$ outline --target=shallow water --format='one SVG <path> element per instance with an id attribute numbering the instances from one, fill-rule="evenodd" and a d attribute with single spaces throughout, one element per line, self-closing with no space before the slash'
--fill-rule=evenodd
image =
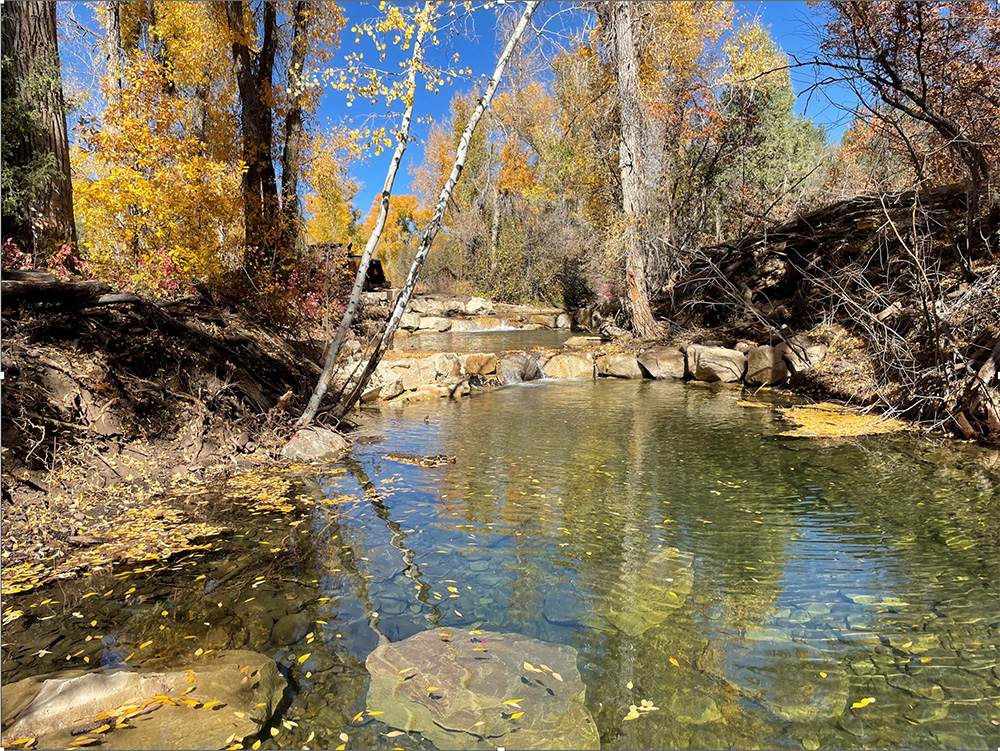
<path id="1" fill-rule="evenodd" d="M 1000 552 L 996 479 L 975 462 L 975 450 L 898 437 L 840 443 L 781 438 L 783 426 L 770 410 L 739 407 L 739 393 L 667 382 L 606 380 L 523 384 L 457 402 L 424 403 L 385 412 L 365 429 L 388 440 L 357 445 L 343 477 L 320 477 L 305 486 L 321 502 L 291 534 L 285 517 L 232 518 L 236 532 L 219 553 L 198 555 L 154 576 L 72 583 L 58 590 L 66 616 L 47 621 L 20 619 L 4 629 L 3 682 L 71 665 L 63 657 L 84 648 L 94 664 L 115 665 L 147 639 L 160 656 L 203 648 L 244 647 L 274 655 L 291 680 L 293 695 L 284 715 L 300 724 L 263 744 L 297 749 L 315 731 L 311 747 L 334 748 L 346 731 L 350 748 L 430 747 L 417 735 L 386 738 L 390 728 L 369 715 L 351 723 L 365 705 L 365 657 L 383 635 L 394 642 L 436 625 L 517 633 L 574 647 L 604 748 L 988 748 L 999 744 Z M 669 547 L 693 556 L 691 591 L 681 606 L 640 633 L 626 634 L 614 611 L 629 608 L 622 591 L 642 602 L 666 601 L 677 584 L 648 576 L 647 563 Z M 430 470 L 385 459 L 391 451 L 455 455 L 456 463 Z M 629 707 L 645 698 L 660 708 L 626 722 Z M 115 594 L 80 601 L 80 593 L 106 586 Z M 35 592 L 31 603 L 54 595 Z"/>
<path id="2" fill-rule="evenodd" d="M 418 332 L 396 343 L 394 350 L 406 352 L 455 352 L 462 353 L 485 352 L 498 352 L 536 348 L 553 348 L 561 346 L 573 333 L 566 329 L 548 329 L 525 330 L 510 328 L 497 328 L 499 329 L 438 332 Z"/>

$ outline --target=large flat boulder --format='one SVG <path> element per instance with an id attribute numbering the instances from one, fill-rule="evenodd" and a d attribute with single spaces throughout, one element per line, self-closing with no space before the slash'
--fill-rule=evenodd
<path id="1" fill-rule="evenodd" d="M 342 436 L 334 431 L 319 427 L 311 426 L 301 430 L 282 448 L 282 455 L 291 461 L 307 463 L 325 462 L 337 459 L 349 448 L 349 442 Z"/>
<path id="2" fill-rule="evenodd" d="M 546 643 L 517 634 L 440 628 L 425 631 L 397 643 L 379 646 L 368 657 L 365 664 L 371 676 L 367 707 L 385 713 L 378 718 L 390 726 L 406 731 L 418 731 L 440 749 L 494 749 L 501 746 L 520 749 L 598 749 L 601 742 L 593 719 L 584 703 L 586 688 L 576 667 L 577 653 L 571 647 Z"/>
<path id="3" fill-rule="evenodd" d="M 469 316 L 491 315 L 495 312 L 493 303 L 483 298 L 473 296 L 464 306 L 464 312 Z"/>
<path id="4" fill-rule="evenodd" d="M 668 347 L 654 347 L 640 354 L 637 359 L 640 366 L 652 379 L 671 379 L 682 380 L 685 376 L 685 370 L 686 366 L 684 353 L 677 349 Z"/>
<path id="5" fill-rule="evenodd" d="M 161 672 L 89 672 L 81 675 L 73 671 L 26 679 L 3 688 L 4 715 L 11 723 L 3 734 L 3 742 L 35 736 L 39 748 L 66 748 L 71 741 L 89 737 L 103 749 L 217 749 L 244 738 L 255 736 L 281 703 L 286 683 L 272 659 L 255 652 L 229 649 Z M 6 707 L 9 701 L 24 707 L 10 718 Z M 98 733 L 94 731 L 109 724 L 110 728 Z M 129 726 L 116 728 L 120 722 Z"/>
<path id="6" fill-rule="evenodd" d="M 582 352 L 573 352 L 555 355 L 543 363 L 543 371 L 546 378 L 557 379 L 578 379 L 594 377 L 594 364 L 593 357 L 590 353 Z"/>
<path id="7" fill-rule="evenodd" d="M 631 636 L 641 635 L 650 628 L 666 620 L 675 610 L 683 605 L 693 586 L 693 555 L 673 548 L 667 548 L 650 558 L 632 574 L 622 576 L 616 583 L 609 596 L 610 607 L 605 616 L 617 629 Z"/>
<path id="8" fill-rule="evenodd" d="M 401 315 L 399 328 L 409 331 L 417 330 L 419 328 L 421 319 L 419 314 L 411 312 L 406 312 Z"/>
<path id="9" fill-rule="evenodd" d="M 735 382 L 742 379 L 746 369 L 747 357 L 737 350 L 720 347 L 712 347 L 700 345 L 688 345 L 686 356 L 687 370 L 694 379 L 707 382 Z"/>
<path id="10" fill-rule="evenodd" d="M 788 377 L 789 372 L 780 350 L 774 346 L 762 345 L 750 349 L 747 355 L 747 362 L 746 383 L 753 385 L 770 385 L 783 382 Z"/>
<path id="11" fill-rule="evenodd" d="M 799 335 L 791 338 L 776 347 L 787 364 L 790 371 L 793 375 L 799 374 L 813 367 L 825 357 L 827 350 L 826 345 L 812 340 L 808 336 Z"/>
<path id="12" fill-rule="evenodd" d="M 498 359 L 496 355 L 491 353 L 474 353 L 461 356 L 460 360 L 463 369 L 466 374 L 484 376 L 496 374 L 497 369 Z"/>
<path id="13" fill-rule="evenodd" d="M 558 315 L 544 314 L 534 314 L 527 317 L 530 323 L 542 328 L 552 329 L 557 328 L 558 320 Z"/>
<path id="14" fill-rule="evenodd" d="M 643 375 L 635 355 L 626 353 L 600 355 L 596 362 L 598 370 L 601 376 L 631 379 L 642 379 Z"/>
<path id="15" fill-rule="evenodd" d="M 418 327 L 419 330 L 429 330 L 441 332 L 448 331 L 451 327 L 451 322 L 448 318 L 433 316 L 426 316 L 421 318 Z"/>

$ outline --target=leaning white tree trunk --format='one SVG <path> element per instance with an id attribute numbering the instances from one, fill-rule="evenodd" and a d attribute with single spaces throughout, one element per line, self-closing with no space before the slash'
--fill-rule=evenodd
<path id="1" fill-rule="evenodd" d="M 499 58 L 494 72 L 486 89 L 469 119 L 458 145 L 451 173 L 440 193 L 434 214 L 424 231 L 421 241 L 404 286 L 397 297 L 393 310 L 387 322 L 386 327 L 354 389 L 336 408 L 335 415 L 340 418 L 355 404 L 367 385 L 385 350 L 397 330 L 401 318 L 411 298 L 428 252 L 440 228 L 452 192 L 460 177 L 474 132 L 498 87 L 509 59 L 524 33 L 538 4 L 538 0 L 530 0 Z"/>
<path id="2" fill-rule="evenodd" d="M 298 427 L 305 427 L 313 420 L 327 391 L 332 374 L 344 342 L 357 310 L 372 257 L 385 225 L 389 208 L 393 184 L 407 146 L 416 88 L 416 75 L 422 61 L 424 50 L 423 42 L 427 31 L 431 28 L 434 3 L 428 0 L 418 18 L 418 26 L 406 84 L 406 104 L 399 131 L 398 142 L 388 169 L 381 197 L 379 213 L 361 258 L 347 308 L 341 320 L 335 338 L 327 345 L 324 367 L 306 408 L 297 422 Z"/>

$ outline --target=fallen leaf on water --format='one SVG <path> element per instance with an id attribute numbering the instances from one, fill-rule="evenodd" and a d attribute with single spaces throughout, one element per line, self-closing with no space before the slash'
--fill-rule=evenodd
<path id="1" fill-rule="evenodd" d="M 544 664 L 540 664 L 540 667 L 544 670 L 549 671 L 547 672 L 552 672 L 552 669 L 546 665 Z"/>
<path id="2" fill-rule="evenodd" d="M 857 702 L 852 703 L 852 708 L 862 708 L 875 701 L 875 697 L 866 697 Z"/>
<path id="3" fill-rule="evenodd" d="M 204 650 L 202 648 L 198 648 L 195 652 L 194 654 L 197 656 L 199 656 L 204 653 Z"/>
<path id="4" fill-rule="evenodd" d="M 511 715 L 511 719 L 517 719 L 524 715 L 523 711 L 519 712 L 517 712 Z"/>
<path id="5" fill-rule="evenodd" d="M 926 663 L 930 662 L 932 658 L 928 657 L 925 657 L 918 660 L 922 663 Z"/>
<path id="6" fill-rule="evenodd" d="M 210 708 L 219 704 L 221 703 L 217 700 L 212 700 L 214 701 L 210 701 L 203 704 L 203 708 Z"/>
<path id="7" fill-rule="evenodd" d="M 370 716 L 374 716 L 384 714 L 384 711 L 373 711 L 369 710 L 369 714 Z"/>
<path id="8" fill-rule="evenodd" d="M 278 728 L 274 727 L 270 728 L 270 733 L 272 737 L 276 737 L 279 733 L 279 732 Z"/>
<path id="9" fill-rule="evenodd" d="M 337 746 L 335 751 L 344 751 L 346 748 L 346 744 L 342 744 L 338 746 Z"/>
<path id="10" fill-rule="evenodd" d="M 255 741 L 251 748 L 255 751 L 260 748 L 261 744 L 261 740 L 256 740 L 258 741 Z"/>
<path id="11" fill-rule="evenodd" d="M 514 699 L 508 700 L 503 701 L 502 703 L 506 705 L 511 705 L 516 706 L 519 702 L 523 701 L 523 697 L 518 699 Z"/>
<path id="12" fill-rule="evenodd" d="M 819 677 L 825 678 L 827 677 L 827 673 L 822 671 L 820 671 L 819 675 L 821 676 Z"/>
<path id="13" fill-rule="evenodd" d="M 306 653 L 298 658 L 298 661 L 300 664 L 305 662 L 311 655 L 311 653 Z"/>
<path id="14" fill-rule="evenodd" d="M 527 662 L 524 662 L 523 665 L 524 669 L 530 672 L 534 672 L 539 673 L 544 672 Z"/>
<path id="15" fill-rule="evenodd" d="M 438 687 L 428 687 L 427 690 L 428 692 L 432 692 L 438 690 Z"/>
<path id="16" fill-rule="evenodd" d="M 196 686 L 190 686 L 190 687 L 181 692 L 180 695 L 183 696 L 188 694 L 195 690 Z M 187 682 L 193 682 L 195 676 L 190 676 Z"/>
<path id="17" fill-rule="evenodd" d="M 679 667 L 679 663 L 675 658 L 671 657 L 670 659 L 669 657 L 669 662 L 673 665 Z"/>
<path id="18" fill-rule="evenodd" d="M 153 643 L 152 640 L 148 640 L 150 641 L 143 642 L 138 648 L 143 649 L 147 647 Z"/>
<path id="19" fill-rule="evenodd" d="M 634 689 L 634 685 L 632 681 L 630 681 L 626 684 L 626 688 L 630 690 Z"/>
<path id="20" fill-rule="evenodd" d="M 398 737 L 405 734 L 404 733 L 403 731 L 397 731 L 399 730 L 395 731 L 392 731 L 388 733 L 385 733 L 386 737 L 391 738 Z"/>
<path id="21" fill-rule="evenodd" d="M 362 711 L 353 717 L 352 722 L 356 722 L 357 721 L 363 716 L 364 712 Z"/>
<path id="22" fill-rule="evenodd" d="M 560 674 L 556 672 L 552 672 L 552 677 L 561 682 L 563 682 L 563 678 Z"/>
<path id="23" fill-rule="evenodd" d="M 339 740 L 340 740 L 345 743 L 349 741 L 349 735 L 343 732 L 339 735 Z"/>

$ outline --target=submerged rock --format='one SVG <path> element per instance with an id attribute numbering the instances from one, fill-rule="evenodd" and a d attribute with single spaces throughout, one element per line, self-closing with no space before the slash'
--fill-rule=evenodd
<path id="1" fill-rule="evenodd" d="M 667 548 L 646 562 L 635 574 L 622 578 L 617 582 L 610 595 L 611 608 L 605 616 L 616 628 L 631 636 L 636 636 L 667 619 L 672 612 L 683 605 L 693 586 L 692 555 L 673 548 Z"/>
<path id="2" fill-rule="evenodd" d="M 317 427 L 308 427 L 298 432 L 282 449 L 282 455 L 289 460 L 299 462 L 322 462 L 336 459 L 348 449 L 349 443 L 343 436 L 331 430 Z"/>
<path id="3" fill-rule="evenodd" d="M 595 723 L 584 704 L 585 688 L 576 665 L 577 652 L 568 646 L 549 644 L 517 634 L 487 632 L 475 633 L 454 629 L 440 628 L 422 632 L 398 643 L 381 645 L 367 657 L 366 665 L 371 677 L 367 703 L 368 708 L 385 713 L 378 718 L 396 729 L 419 732 L 441 749 L 493 749 L 499 746 L 522 749 L 597 749 L 601 745 Z"/>
<path id="4" fill-rule="evenodd" d="M 733 687 L 745 696 L 760 702 L 773 714 L 780 719 L 793 722 L 807 722 L 838 719 L 844 713 L 848 700 L 850 684 L 848 676 L 843 669 L 816 649 L 789 641 L 735 643 L 727 646 L 726 662 L 706 665 L 707 672 Z"/>
<path id="5" fill-rule="evenodd" d="M 225 747 L 233 735 L 237 741 L 257 734 L 281 702 L 286 684 L 272 659 L 255 652 L 230 649 L 188 665 L 172 667 L 169 672 L 88 672 L 70 671 L 26 679 L 3 688 L 4 715 L 11 723 L 2 736 L 5 744 L 17 738 L 36 737 L 38 748 L 61 748 L 85 736 L 99 738 L 103 749 L 213 749 Z M 183 699 L 212 705 L 203 708 L 181 704 L 181 693 L 192 688 Z M 114 728 L 120 712 L 131 719 L 128 727 Z M 113 730 L 98 734 L 90 732 L 109 723 Z M 25 708 L 9 717 L 7 704 Z M 169 697 L 169 703 L 153 697 Z"/>

